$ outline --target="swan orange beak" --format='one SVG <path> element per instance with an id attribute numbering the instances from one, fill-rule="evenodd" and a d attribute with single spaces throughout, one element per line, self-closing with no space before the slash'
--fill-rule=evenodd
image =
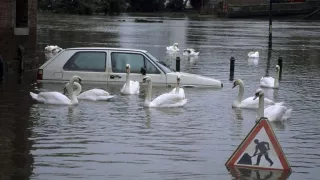
<path id="1" fill-rule="evenodd" d="M 256 93 L 254 98 L 252 99 L 254 100 L 258 98 L 260 96 L 258 95 L 260 94 Z"/>
<path id="2" fill-rule="evenodd" d="M 232 89 L 238 85 L 234 84 L 233 85 Z"/>

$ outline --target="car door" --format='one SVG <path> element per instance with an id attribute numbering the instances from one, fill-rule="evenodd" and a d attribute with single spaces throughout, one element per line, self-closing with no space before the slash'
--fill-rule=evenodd
<path id="1" fill-rule="evenodd" d="M 146 71 L 146 75 L 150 76 L 152 79 L 153 85 L 161 85 L 165 86 L 166 84 L 166 78 L 165 74 L 150 61 L 144 54 L 139 52 L 121 51 L 113 51 L 110 53 L 111 65 L 111 70 L 109 73 L 108 80 L 108 84 L 124 84 L 126 81 L 126 64 L 130 64 L 130 80 L 137 81 L 141 82 L 144 76 L 141 72 L 141 68 L 144 68 Z"/>
<path id="2" fill-rule="evenodd" d="M 99 51 L 100 50 L 91 50 L 93 51 L 87 50 L 89 51 L 79 51 L 74 53 L 68 61 L 64 64 L 63 69 L 63 79 L 65 80 L 69 80 L 72 76 L 77 75 L 81 77 L 83 83 L 107 83 L 107 79 L 108 74 L 106 71 L 107 56 L 107 52 L 103 50 Z"/>

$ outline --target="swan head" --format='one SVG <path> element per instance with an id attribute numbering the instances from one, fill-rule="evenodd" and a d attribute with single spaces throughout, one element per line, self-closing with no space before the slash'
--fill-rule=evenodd
<path id="1" fill-rule="evenodd" d="M 177 84 L 181 83 L 180 82 L 181 75 L 179 73 L 177 76 Z"/>
<path id="2" fill-rule="evenodd" d="M 264 91 L 263 90 L 259 88 L 259 90 L 258 88 L 255 94 L 255 97 L 252 99 L 254 100 L 259 97 L 264 95 Z"/>
<path id="3" fill-rule="evenodd" d="M 173 46 L 178 47 L 178 43 L 174 43 Z"/>
<path id="4" fill-rule="evenodd" d="M 232 89 L 238 85 L 243 84 L 243 81 L 240 79 L 238 79 L 234 81 Z"/>
<path id="5" fill-rule="evenodd" d="M 78 82 L 81 86 L 82 85 L 81 82 L 82 81 L 80 77 L 75 75 L 76 76 L 72 76 L 71 80 Z"/>
<path id="6" fill-rule="evenodd" d="M 126 72 L 129 73 L 130 71 L 130 64 L 126 64 Z"/>
<path id="7" fill-rule="evenodd" d="M 147 83 L 145 82 L 149 83 L 151 81 L 151 77 L 150 76 L 146 76 L 142 79 L 142 83 Z"/>
<path id="8" fill-rule="evenodd" d="M 280 66 L 278 64 L 277 66 L 276 64 L 275 69 L 276 72 L 280 70 Z"/>

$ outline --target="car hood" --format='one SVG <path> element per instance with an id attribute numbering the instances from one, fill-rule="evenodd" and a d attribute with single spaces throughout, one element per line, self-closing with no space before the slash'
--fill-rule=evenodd
<path id="1" fill-rule="evenodd" d="M 219 80 L 216 80 L 216 79 L 203 76 L 195 74 L 180 72 L 170 72 L 172 73 L 167 73 L 167 83 L 172 85 L 176 84 L 177 80 L 176 80 L 178 75 L 180 75 L 180 82 L 181 86 L 198 87 L 208 87 L 221 88 L 223 87 L 223 83 Z"/>

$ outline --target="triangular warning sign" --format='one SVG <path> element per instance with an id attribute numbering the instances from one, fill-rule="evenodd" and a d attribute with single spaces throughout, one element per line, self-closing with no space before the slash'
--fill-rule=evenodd
<path id="1" fill-rule="evenodd" d="M 291 168 L 287 160 L 277 139 L 267 119 L 268 118 L 261 118 L 252 129 L 226 163 L 227 168 L 233 166 L 243 167 L 260 169 L 271 170 L 275 170 L 290 171 L 291 173 Z"/>

